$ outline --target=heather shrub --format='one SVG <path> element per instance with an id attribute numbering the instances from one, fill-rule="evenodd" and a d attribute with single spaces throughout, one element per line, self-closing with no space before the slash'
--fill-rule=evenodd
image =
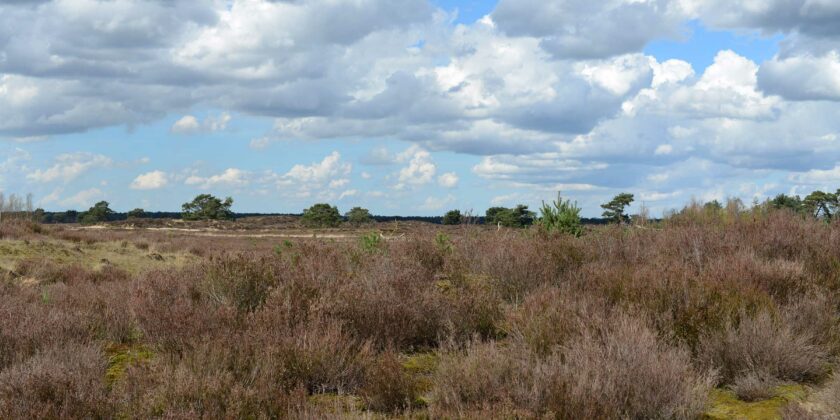
<path id="1" fill-rule="evenodd" d="M 840 416 L 840 376 L 835 373 L 824 385 L 822 389 L 817 393 L 814 399 L 821 408 L 824 413 L 833 416 Z"/>
<path id="2" fill-rule="evenodd" d="M 113 412 L 109 402 L 104 380 L 107 362 L 101 350 L 95 346 L 66 343 L 45 350 L 21 363 L 9 367 L 0 371 L 0 418 L 109 418 Z"/>
<path id="3" fill-rule="evenodd" d="M 836 357 L 840 352 L 840 319 L 835 301 L 823 292 L 815 291 L 805 293 L 789 302 L 780 311 L 781 319 L 794 331 L 801 332 L 809 335 L 813 343 L 827 350 L 832 357 Z"/>
<path id="4" fill-rule="evenodd" d="M 446 334 L 449 338 L 460 342 L 464 342 L 476 336 L 485 339 L 499 338 L 504 335 L 501 324 L 504 317 L 503 302 L 492 289 L 487 278 L 474 276 L 467 276 L 465 280 L 457 282 L 453 285 L 439 282 L 437 290 L 438 294 L 442 294 L 442 305 L 445 310 L 444 319 Z"/>
<path id="5" fill-rule="evenodd" d="M 445 263 L 446 249 L 441 249 L 441 244 L 448 246 L 452 245 L 449 240 L 444 241 L 438 236 L 431 238 L 419 236 L 410 238 L 410 239 L 389 244 L 389 256 L 405 264 L 416 266 L 424 271 L 423 276 L 426 278 L 432 277 L 442 269 Z"/>
<path id="6" fill-rule="evenodd" d="M 378 256 L 370 260 L 352 281 L 341 282 L 332 288 L 327 288 L 325 311 L 336 318 L 345 322 L 348 329 L 362 339 L 370 339 L 383 349 L 391 345 L 399 349 L 406 349 L 433 346 L 445 331 L 445 323 L 448 310 L 439 291 L 435 287 L 435 272 L 431 271 L 422 258 L 427 248 L 417 243 L 405 243 L 406 251 L 419 249 L 418 254 L 397 253 L 392 249 L 387 256 Z"/>
<path id="7" fill-rule="evenodd" d="M 750 371 L 743 375 L 736 377 L 730 387 L 735 393 L 739 399 L 747 402 L 769 399 L 774 395 L 774 388 L 783 383 L 774 377 L 763 372 Z"/>
<path id="8" fill-rule="evenodd" d="M 6 218 L 0 223 L 0 239 L 25 239 L 35 237 L 44 234 L 49 234 L 49 231 L 39 223 L 23 218 L 10 219 Z"/>
<path id="9" fill-rule="evenodd" d="M 461 254 L 467 259 L 467 269 L 474 274 L 491 277 L 494 290 L 507 302 L 520 302 L 531 291 L 543 285 L 558 282 L 562 275 L 579 264 L 582 258 L 581 254 L 572 241 L 577 240 L 568 236 L 555 238 L 541 236 L 527 237 L 518 233 L 504 233 L 495 237 L 483 238 L 472 243 L 469 249 L 465 249 Z"/>
<path id="10" fill-rule="evenodd" d="M 203 338 L 219 332 L 237 327 L 236 309 L 211 302 L 199 286 L 203 278 L 203 271 L 197 268 L 181 270 L 152 271 L 140 277 L 133 282 L 129 306 L 138 323 L 139 328 L 146 340 L 165 349 L 178 352 L 189 349 Z"/>
<path id="11" fill-rule="evenodd" d="M 45 258 L 27 258 L 17 262 L 14 271 L 20 276 L 32 278 L 43 284 L 58 283 L 58 282 L 71 283 L 75 281 L 80 281 L 88 275 L 87 270 L 80 266 L 75 264 L 67 266 L 63 266 Z"/>
<path id="12" fill-rule="evenodd" d="M 692 365 L 689 352 L 683 348 L 669 346 L 658 339 L 653 331 L 637 320 L 624 316 L 618 316 L 607 325 L 572 341 L 563 351 L 558 351 L 536 366 L 534 375 L 538 393 L 534 407 L 536 411 L 550 413 L 557 418 L 695 418 L 703 411 L 712 382 L 709 375 L 697 371 Z"/>
<path id="13" fill-rule="evenodd" d="M 368 373 L 364 384 L 359 392 L 369 409 L 382 412 L 398 412 L 421 404 L 418 400 L 420 392 L 420 385 L 417 379 L 404 369 L 396 353 L 392 351 L 385 351 L 377 359 Z"/>
<path id="14" fill-rule="evenodd" d="M 474 342 L 467 345 L 464 351 L 450 351 L 442 354 L 434 380 L 434 387 L 432 391 L 432 412 L 445 413 L 456 412 L 458 417 L 464 417 L 467 413 L 477 410 L 504 407 L 511 407 L 521 403 L 531 391 L 530 387 L 532 370 L 529 365 L 528 352 L 518 352 L 514 349 L 503 347 L 493 342 L 484 343 Z"/>
<path id="15" fill-rule="evenodd" d="M 602 305 L 595 305 L 591 298 L 576 292 L 568 288 L 561 288 L 548 286 L 536 290 L 527 297 L 522 304 L 509 310 L 506 319 L 505 328 L 509 336 L 514 339 L 522 342 L 532 351 L 541 356 L 549 355 L 556 347 L 564 344 L 567 340 L 580 334 L 587 325 L 601 318 L 601 314 L 597 307 Z"/>
<path id="16" fill-rule="evenodd" d="M 518 345 L 503 347 L 493 343 L 472 345 L 462 353 L 445 354 L 442 358 L 433 393 L 433 408 L 441 412 L 456 412 L 460 416 L 477 410 L 514 408 L 528 412 L 527 417 L 544 416 L 559 418 L 691 418 L 700 414 L 704 408 L 707 394 L 712 384 L 708 375 L 698 371 L 693 367 L 688 351 L 670 346 L 660 341 L 653 332 L 638 321 L 620 315 L 613 323 L 587 332 L 545 357 L 541 357 Z"/>
<path id="17" fill-rule="evenodd" d="M 410 269 L 402 273 L 395 272 L 392 278 L 366 276 L 344 285 L 331 299 L 334 303 L 327 311 L 337 318 L 343 320 L 352 332 L 363 339 L 371 339 L 381 347 L 392 345 L 401 349 L 420 348 L 434 345 L 444 332 L 446 309 L 438 294 L 430 284 L 423 282 L 422 278 L 413 276 Z"/>
<path id="18" fill-rule="evenodd" d="M 795 331 L 784 320 L 774 319 L 768 312 L 761 312 L 752 317 L 744 316 L 737 325 L 731 323 L 724 330 L 706 335 L 701 340 L 698 357 L 706 367 L 719 371 L 721 384 L 732 384 L 741 377 L 755 375 L 769 379 L 774 378 L 783 381 L 813 381 L 827 375 L 828 359 L 826 350 L 815 343 L 813 337 L 806 331 Z"/>
<path id="19" fill-rule="evenodd" d="M 263 335 L 255 340 L 260 346 L 254 349 L 255 366 L 264 375 L 261 379 L 271 386 L 289 391 L 299 387 L 311 393 L 323 393 L 327 392 L 344 393 L 356 391 L 364 382 L 365 375 L 373 360 L 373 353 L 369 344 L 351 336 L 336 321 L 314 320 L 291 330 L 281 329 L 264 332 L 257 330 L 253 333 Z"/>
<path id="20" fill-rule="evenodd" d="M 203 278 L 199 286 L 202 292 L 212 302 L 219 305 L 233 307 L 240 311 L 252 311 L 262 305 L 271 289 L 278 281 L 277 273 L 274 266 L 267 258 L 250 258 L 245 255 L 225 256 L 210 259 L 202 265 L 203 273 Z"/>
<path id="21" fill-rule="evenodd" d="M 92 326 L 79 311 L 49 303 L 58 296 L 68 287 L 62 283 L 47 286 L 42 292 L 30 287 L 7 285 L 0 296 L 0 370 L 16 363 L 20 363 L 32 356 L 54 346 L 89 342 Z"/>
<path id="22" fill-rule="evenodd" d="M 219 418 L 287 418 L 292 412 L 305 411 L 305 395 L 324 393 L 357 393 L 375 359 L 369 346 L 344 333 L 337 323 L 326 320 L 316 320 L 293 328 L 275 327 L 258 318 L 252 326 L 241 331 L 207 337 L 176 356 L 159 353 L 145 363 L 131 365 L 126 368 L 123 379 L 115 384 L 115 394 L 124 412 L 136 412 L 141 417 L 153 416 Z"/>

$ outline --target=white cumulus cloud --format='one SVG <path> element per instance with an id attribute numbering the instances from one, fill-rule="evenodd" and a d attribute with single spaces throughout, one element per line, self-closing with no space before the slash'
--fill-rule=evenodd
<path id="1" fill-rule="evenodd" d="M 168 184 L 168 177 L 166 173 L 162 171 L 158 170 L 139 175 L 131 182 L 130 188 L 138 190 L 152 190 L 162 188 Z"/>

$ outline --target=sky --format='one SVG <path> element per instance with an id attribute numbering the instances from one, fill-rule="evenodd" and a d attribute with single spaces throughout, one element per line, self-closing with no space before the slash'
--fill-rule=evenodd
<path id="1" fill-rule="evenodd" d="M 382 215 L 439 215 L 451 208 L 482 215 L 488 207 L 526 204 L 534 208 L 560 194 L 580 203 L 585 217 L 600 216 L 600 205 L 622 191 L 635 194 L 634 212 L 643 205 L 655 216 L 695 200 L 739 198 L 748 203 L 778 195 L 840 189 L 840 1 L 830 0 L 365 0 L 15 0 L 0 3 L 0 193 L 33 194 L 37 205 L 48 210 L 85 209 L 104 199 L 116 210 L 174 211 L 200 193 L 234 197 L 236 212 L 298 213 L 314 203 L 330 202 L 344 212 L 357 205 Z"/>

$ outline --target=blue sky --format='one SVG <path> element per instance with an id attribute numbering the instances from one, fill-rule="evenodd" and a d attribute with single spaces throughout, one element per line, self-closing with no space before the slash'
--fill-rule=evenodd
<path id="1" fill-rule="evenodd" d="M 379 214 L 436 215 L 454 207 L 482 214 L 488 206 L 524 204 L 535 206 L 560 192 L 583 205 L 585 216 L 598 216 L 600 203 L 625 190 L 656 215 L 694 199 L 762 200 L 779 193 L 806 194 L 813 189 L 840 189 L 840 7 L 814 0 L 774 2 L 751 8 L 721 0 L 584 1 L 580 0 L 461 1 L 445 0 L 267 2 L 262 0 L 146 2 L 137 1 L 53 0 L 0 5 L 0 192 L 34 194 L 37 203 L 48 210 L 83 209 L 104 198 L 116 209 L 174 210 L 200 192 L 235 197 L 235 210 L 245 212 L 298 212 L 315 202 L 335 202 L 343 212 L 359 204 Z"/>

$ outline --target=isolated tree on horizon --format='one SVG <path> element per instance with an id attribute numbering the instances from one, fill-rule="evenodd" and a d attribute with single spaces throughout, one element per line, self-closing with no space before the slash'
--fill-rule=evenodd
<path id="1" fill-rule="evenodd" d="M 302 222 L 309 227 L 337 227 L 341 222 L 342 218 L 337 208 L 327 203 L 320 203 L 314 205 L 309 208 L 304 210 L 302 218 Z"/>
<path id="2" fill-rule="evenodd" d="M 582 227 L 580 215 L 582 209 L 574 202 L 568 199 L 564 200 L 558 191 L 557 199 L 550 204 L 543 202 L 540 210 L 541 216 L 538 223 L 541 228 L 549 232 L 557 232 L 571 235 L 577 237 L 582 234 Z"/>
<path id="3" fill-rule="evenodd" d="M 840 195 L 840 189 L 838 192 L 834 194 L 821 191 L 815 191 L 808 195 L 802 202 L 802 206 L 812 215 L 817 218 L 822 217 L 830 221 L 840 205 L 838 198 Z"/>
<path id="4" fill-rule="evenodd" d="M 202 194 L 195 197 L 194 201 L 182 204 L 182 218 L 185 220 L 228 220 L 233 219 L 233 212 L 230 210 L 234 200 L 229 196 L 223 201 L 213 195 L 207 194 Z"/>
<path id="5" fill-rule="evenodd" d="M 450 210 L 443 216 L 442 223 L 445 225 L 457 225 L 462 223 L 463 216 L 459 210 Z"/>
<path id="6" fill-rule="evenodd" d="M 626 207 L 630 205 L 634 200 L 634 195 L 629 193 L 620 193 L 607 203 L 600 205 L 605 210 L 602 214 L 603 217 L 611 220 L 619 224 L 625 224 L 630 217 L 625 212 Z"/>
<path id="7" fill-rule="evenodd" d="M 373 218 L 370 213 L 368 209 L 363 208 L 359 207 L 354 207 L 345 214 L 345 219 L 346 218 L 348 222 L 356 226 L 372 222 Z"/>
<path id="8" fill-rule="evenodd" d="M 127 213 L 127 218 L 132 219 L 142 218 L 145 216 L 145 212 L 143 209 L 139 208 L 135 208 Z"/>
<path id="9" fill-rule="evenodd" d="M 777 210 L 786 208 L 791 210 L 795 212 L 801 212 L 803 205 L 802 199 L 798 195 L 794 196 L 789 196 L 785 194 L 779 194 L 770 201 L 770 205 Z"/>
<path id="10" fill-rule="evenodd" d="M 492 207 L 487 210 L 485 214 L 485 224 L 498 225 L 508 227 L 523 227 L 530 226 L 534 221 L 536 217 L 535 213 L 529 210 L 527 205 L 519 204 L 515 208 L 496 207 Z"/>
<path id="11" fill-rule="evenodd" d="M 114 213 L 114 211 L 109 208 L 109 203 L 106 201 L 101 201 L 97 203 L 87 211 L 82 213 L 79 218 L 80 223 L 86 225 L 94 224 L 110 220 Z"/>

